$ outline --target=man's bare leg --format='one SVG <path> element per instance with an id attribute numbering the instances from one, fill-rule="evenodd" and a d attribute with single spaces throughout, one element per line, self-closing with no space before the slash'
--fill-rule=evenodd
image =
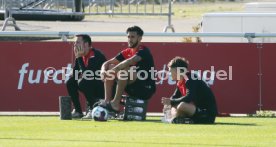
<path id="1" fill-rule="evenodd" d="M 175 107 L 171 107 L 171 117 L 173 118 L 177 117 L 177 108 Z"/>
<path id="2" fill-rule="evenodd" d="M 104 82 L 105 97 L 105 102 L 108 102 L 112 100 L 113 86 L 115 82 L 115 79 L 113 79 L 109 78 L 111 79 L 106 79 Z M 111 65 L 107 68 L 109 69 L 112 69 L 115 65 Z"/>
<path id="3" fill-rule="evenodd" d="M 177 106 L 176 111 L 176 115 L 175 115 L 176 117 L 180 116 L 189 117 L 194 115 L 196 110 L 196 108 L 194 104 L 182 102 Z"/>
<path id="4" fill-rule="evenodd" d="M 115 80 L 105 80 L 104 84 L 105 94 L 105 102 L 108 102 L 112 100 L 112 96 L 113 86 L 115 82 Z"/>
<path id="5" fill-rule="evenodd" d="M 116 88 L 116 92 L 113 100 L 110 102 L 113 109 L 115 110 L 119 110 L 120 106 L 120 102 L 121 98 L 126 86 L 127 86 L 128 80 L 129 79 L 124 80 L 120 80 L 118 79 Z"/>
<path id="6" fill-rule="evenodd" d="M 136 73 L 131 73 L 132 74 L 131 76 L 129 72 L 128 72 L 129 68 L 125 69 L 124 71 L 128 73 L 127 75 L 127 77 L 123 77 L 124 74 L 120 74 L 120 73 L 118 74 L 117 81 L 116 92 L 114 98 L 111 102 L 111 105 L 113 109 L 118 110 L 119 110 L 120 106 L 120 101 L 122 97 L 122 95 L 127 85 L 132 84 L 137 78 L 137 77 Z"/>

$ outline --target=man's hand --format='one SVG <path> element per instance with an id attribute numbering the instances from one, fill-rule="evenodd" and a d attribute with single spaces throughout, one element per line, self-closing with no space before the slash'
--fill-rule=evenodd
<path id="1" fill-rule="evenodd" d="M 120 64 L 116 65 L 118 66 L 115 66 L 111 69 L 110 70 L 111 73 L 113 73 L 117 74 L 120 70 Z"/>
<path id="2" fill-rule="evenodd" d="M 100 76 L 103 81 L 105 81 L 106 75 L 107 77 L 106 70 L 102 69 L 100 73 Z"/>
<path id="3" fill-rule="evenodd" d="M 161 101 L 163 105 L 170 105 L 171 104 L 170 99 L 171 98 L 162 97 L 162 100 Z"/>
<path id="4" fill-rule="evenodd" d="M 84 56 L 84 49 L 82 45 L 80 46 L 75 46 L 74 51 L 76 59 L 77 58 Z"/>

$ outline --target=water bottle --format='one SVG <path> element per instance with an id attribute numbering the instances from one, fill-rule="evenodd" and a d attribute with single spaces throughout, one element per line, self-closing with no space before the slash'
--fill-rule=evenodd
<path id="1" fill-rule="evenodd" d="M 144 100 L 138 99 L 135 100 L 130 98 L 129 100 L 131 103 L 144 104 Z"/>
<path id="2" fill-rule="evenodd" d="M 127 120 L 142 120 L 142 117 L 141 116 L 133 115 L 128 115 L 127 118 Z"/>
<path id="3" fill-rule="evenodd" d="M 134 112 L 139 113 L 143 113 L 143 108 L 141 107 L 134 107 Z"/>
<path id="4" fill-rule="evenodd" d="M 164 105 L 163 111 L 164 115 L 163 119 L 162 117 L 162 122 L 169 123 L 171 119 L 172 115 L 171 117 L 171 105 Z"/>
<path id="5" fill-rule="evenodd" d="M 141 107 L 133 107 L 129 106 L 128 111 L 129 112 L 142 113 L 143 113 L 143 108 Z"/>
<path id="6" fill-rule="evenodd" d="M 71 110 L 71 97 L 67 96 L 60 96 L 59 98 L 59 102 L 60 118 L 62 120 L 70 120 L 72 119 Z"/>

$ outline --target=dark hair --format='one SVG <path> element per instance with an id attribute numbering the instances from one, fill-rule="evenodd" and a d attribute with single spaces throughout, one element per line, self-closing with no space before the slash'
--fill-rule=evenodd
<path id="1" fill-rule="evenodd" d="M 143 36 L 144 32 L 143 31 L 140 27 L 136 26 L 131 26 L 133 27 L 129 27 L 126 32 L 127 33 L 131 32 L 135 32 L 138 34 L 136 35 Z"/>
<path id="2" fill-rule="evenodd" d="M 84 43 L 88 43 L 89 46 L 91 46 L 92 42 L 91 37 L 89 35 L 83 34 L 79 34 L 75 36 L 80 37 L 82 37 L 82 39 Z"/>
<path id="3" fill-rule="evenodd" d="M 182 57 L 177 56 L 171 60 L 168 64 L 168 67 L 171 68 L 183 67 L 188 68 L 189 62 L 189 61 Z"/>

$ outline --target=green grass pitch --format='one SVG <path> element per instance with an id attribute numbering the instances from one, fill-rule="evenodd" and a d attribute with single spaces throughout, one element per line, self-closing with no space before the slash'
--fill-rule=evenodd
<path id="1" fill-rule="evenodd" d="M 66 147 L 119 146 L 127 146 L 131 147 L 136 146 L 156 146 L 160 147 L 167 146 L 186 146 L 190 147 L 197 146 L 208 146 L 212 147 L 216 146 L 229 147 L 260 147 L 264 146 L 271 147 L 275 146 L 276 142 L 276 119 L 274 118 L 223 117 L 218 117 L 215 125 L 190 125 L 184 124 L 178 125 L 161 123 L 159 117 L 154 117 L 148 118 L 148 121 L 140 122 L 127 122 L 115 120 L 111 120 L 107 122 L 84 121 L 78 120 L 59 120 L 59 117 L 55 117 L 13 116 L 0 116 L 0 147 L 7 147 L 11 146 L 22 147 L 44 147 L 55 146 Z"/>

